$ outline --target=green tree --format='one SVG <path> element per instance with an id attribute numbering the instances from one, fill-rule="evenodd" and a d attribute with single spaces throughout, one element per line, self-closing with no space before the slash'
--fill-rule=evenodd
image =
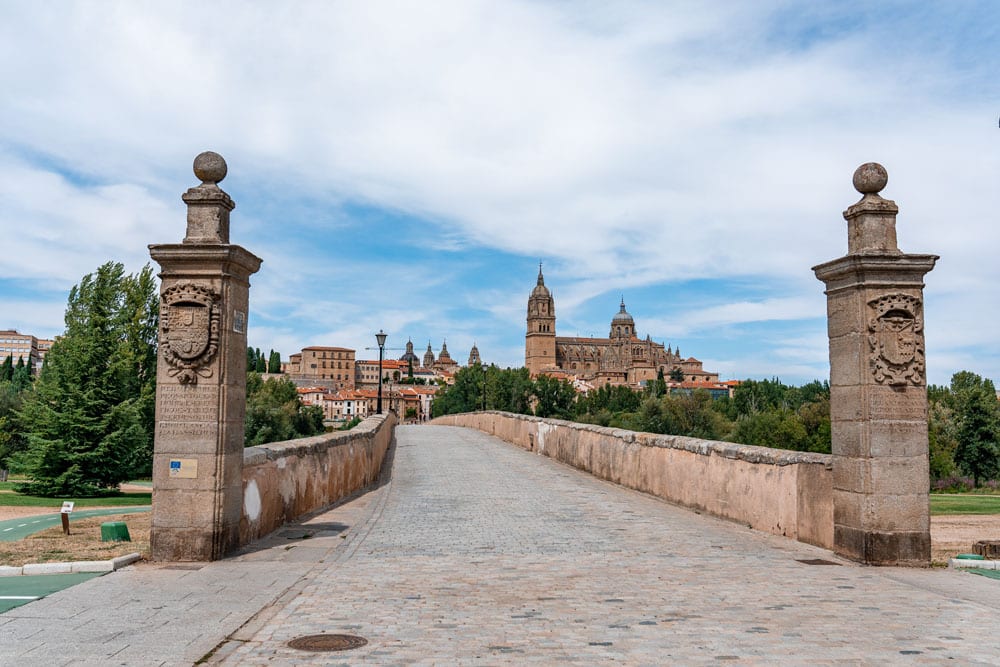
<path id="1" fill-rule="evenodd" d="M 251 446 L 315 435 L 324 432 L 322 407 L 317 406 L 307 406 L 302 404 L 294 382 L 287 378 L 270 378 L 264 381 L 259 374 L 254 372 L 247 377 L 247 399 L 245 421 L 245 446 Z"/>
<path id="2" fill-rule="evenodd" d="M 786 409 L 765 411 L 743 416 L 737 420 L 732 440 L 740 443 L 780 449 L 799 450 L 808 450 L 808 434 L 802 422 L 796 418 L 795 413 Z"/>
<path id="3" fill-rule="evenodd" d="M 19 392 L 23 391 L 31 386 L 33 381 L 30 367 L 22 363 L 15 367 L 11 380 L 11 383 L 15 391 Z"/>
<path id="4" fill-rule="evenodd" d="M 647 383 L 647 391 L 648 395 L 654 398 L 658 398 L 666 394 L 666 382 L 662 368 L 660 368 L 658 372 L 657 377 L 654 381 Z"/>
<path id="5" fill-rule="evenodd" d="M 832 445 L 832 437 L 829 394 L 827 390 L 827 395 L 817 394 L 814 399 L 803 403 L 796 411 L 796 416 L 806 431 L 806 440 L 801 447 L 805 451 L 812 451 L 822 453 L 831 453 Z"/>
<path id="6" fill-rule="evenodd" d="M 607 383 L 603 386 L 591 391 L 585 396 L 579 398 L 576 404 L 576 414 L 591 414 L 595 415 L 604 411 L 611 413 L 630 412 L 637 410 L 643 398 L 642 394 L 626 386 L 618 385 L 611 385 Z"/>
<path id="7" fill-rule="evenodd" d="M 1000 411 L 993 382 L 968 371 L 960 371 L 951 378 L 951 392 L 957 423 L 957 445 L 954 455 L 955 462 L 963 472 L 973 477 L 974 486 L 978 487 L 981 480 L 995 478 L 1000 470 L 1000 451 L 997 440 L 1000 435 Z"/>
<path id="8" fill-rule="evenodd" d="M 684 382 L 684 375 L 682 369 L 679 367 L 675 367 L 669 372 L 669 377 L 672 382 Z"/>
<path id="9" fill-rule="evenodd" d="M 571 419 L 573 415 L 573 409 L 576 397 L 576 392 L 572 384 L 566 380 L 554 378 L 543 374 L 538 376 L 535 380 L 534 393 L 536 400 L 535 415 L 541 417 L 549 417 L 563 419 Z"/>
<path id="10" fill-rule="evenodd" d="M 14 366 L 12 356 L 10 353 L 4 361 L 2 366 L 0 366 L 0 382 L 9 382 L 13 379 L 14 371 Z"/>
<path id="11" fill-rule="evenodd" d="M 270 352 L 267 367 L 267 372 L 271 374 L 277 374 L 281 373 L 281 354 L 272 349 Z"/>
<path id="12" fill-rule="evenodd" d="M 934 481 L 956 475 L 960 472 L 955 462 L 955 453 L 958 447 L 957 428 L 954 412 L 950 405 L 950 390 L 944 386 L 944 393 L 933 390 L 941 388 L 929 387 L 928 422 L 928 433 L 930 480 Z"/>
<path id="13" fill-rule="evenodd" d="M 501 369 L 494 365 L 484 367 L 485 377 L 485 401 L 486 409 L 506 411 L 521 414 L 531 414 L 532 410 L 531 404 L 534 387 L 529 371 L 525 368 L 509 369 Z"/>
<path id="14" fill-rule="evenodd" d="M 734 420 L 773 409 L 794 407 L 786 399 L 789 388 L 776 378 L 772 380 L 756 380 L 748 379 L 741 382 L 734 391 L 732 400 L 727 403 L 729 418 Z"/>
<path id="15" fill-rule="evenodd" d="M 25 391 L 19 389 L 10 381 L 0 381 L 0 469 L 8 469 L 11 456 L 24 448 L 25 442 L 22 430 L 16 427 L 16 413 L 21 407 Z"/>
<path id="16" fill-rule="evenodd" d="M 476 411 L 482 409 L 485 374 L 481 364 L 477 363 L 470 367 L 461 368 L 455 373 L 452 385 L 444 387 L 437 394 L 432 405 L 432 415 L 436 417 L 442 415 Z"/>
<path id="17" fill-rule="evenodd" d="M 108 262 L 83 278 L 70 292 L 65 318 L 66 331 L 53 345 L 33 392 L 28 393 L 16 419 L 26 435 L 26 448 L 13 456 L 13 463 L 32 480 L 18 490 L 49 496 L 91 496 L 113 493 L 119 483 L 150 469 L 153 428 L 157 317 L 155 281 L 148 265 L 137 275 L 126 275 L 121 263 Z"/>

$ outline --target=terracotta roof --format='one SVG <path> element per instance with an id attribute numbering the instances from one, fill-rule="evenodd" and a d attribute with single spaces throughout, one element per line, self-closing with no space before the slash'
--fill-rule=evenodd
<path id="1" fill-rule="evenodd" d="M 301 349 L 304 351 L 338 351 L 355 352 L 355 350 L 347 348 L 339 347 L 317 346 L 310 346 Z"/>

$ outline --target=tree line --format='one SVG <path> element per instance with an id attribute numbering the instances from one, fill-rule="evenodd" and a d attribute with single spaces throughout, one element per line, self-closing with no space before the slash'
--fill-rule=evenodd
<path id="1" fill-rule="evenodd" d="M 0 468 L 25 475 L 26 481 L 18 485 L 17 491 L 52 497 L 82 497 L 114 494 L 122 481 L 150 476 L 152 467 L 159 311 L 158 287 L 152 269 L 148 265 L 135 274 L 127 274 L 122 263 L 108 262 L 84 277 L 69 292 L 64 319 L 65 329 L 55 340 L 36 379 L 22 360 L 15 364 L 10 356 L 0 366 Z M 293 383 L 285 377 L 262 380 L 256 371 L 263 359 L 259 349 L 248 351 L 248 394 L 246 420 L 247 446 L 323 432 L 322 409 L 303 406 Z M 263 369 L 280 373 L 280 354 L 272 350 Z"/>
<path id="2" fill-rule="evenodd" d="M 542 375 L 532 380 L 526 368 L 502 369 L 477 365 L 457 371 L 454 384 L 438 393 L 433 404 L 433 416 L 480 410 L 497 410 L 555 418 L 631 430 L 735 442 L 772 448 L 831 453 L 830 388 L 827 382 L 814 381 L 801 386 L 784 385 L 779 379 L 745 380 L 728 396 L 714 397 L 705 391 L 670 392 L 662 374 L 640 391 L 626 386 L 605 385 L 578 396 L 569 382 Z M 928 387 L 930 480 L 938 489 L 972 489 L 985 483 L 992 486 L 1000 475 L 1000 408 L 993 382 L 968 371 L 956 372 L 949 386 Z"/>
<path id="3" fill-rule="evenodd" d="M 579 395 L 567 380 L 540 375 L 533 380 L 526 368 L 508 369 L 477 365 L 456 371 L 454 385 L 441 389 L 433 404 L 433 416 L 480 410 L 500 410 L 646 432 L 678 435 L 717 440 L 730 440 L 770 447 L 825 452 L 830 452 L 829 385 L 817 381 L 801 387 L 786 386 L 777 380 L 745 381 L 736 390 L 732 400 L 727 396 L 716 398 L 704 391 L 670 393 L 663 373 L 640 390 L 620 385 L 605 385 Z"/>

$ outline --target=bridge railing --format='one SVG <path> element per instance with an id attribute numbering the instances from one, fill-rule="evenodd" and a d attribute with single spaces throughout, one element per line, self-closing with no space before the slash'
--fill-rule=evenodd
<path id="1" fill-rule="evenodd" d="M 615 483 L 659 497 L 678 504 L 762 530 L 826 548 L 833 548 L 833 491 L 832 456 L 824 454 L 790 451 L 677 436 L 643 433 L 509 413 L 490 411 L 443 416 L 431 423 L 474 428 Z"/>
<path id="2" fill-rule="evenodd" d="M 290 521 L 343 499 L 376 482 L 392 440 L 396 419 L 394 414 L 371 416 L 352 429 L 246 448 L 243 459 L 243 508 L 239 534 L 241 546 L 269 533 Z"/>

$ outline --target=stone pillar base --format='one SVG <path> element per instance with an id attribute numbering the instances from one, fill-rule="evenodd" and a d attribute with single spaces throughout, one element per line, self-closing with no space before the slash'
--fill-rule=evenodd
<path id="1" fill-rule="evenodd" d="M 869 531 L 840 525 L 834 527 L 835 552 L 846 558 L 872 565 L 893 566 L 926 567 L 930 565 L 931 551 L 930 533 L 924 531 L 890 532 Z"/>

